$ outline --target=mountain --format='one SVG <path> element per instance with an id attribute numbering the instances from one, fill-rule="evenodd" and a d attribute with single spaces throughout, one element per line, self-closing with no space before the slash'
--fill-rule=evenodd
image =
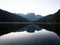
<path id="1" fill-rule="evenodd" d="M 29 20 L 21 16 L 16 15 L 12 13 L 5 11 L 0 9 L 0 22 L 24 22 L 29 21 Z"/>
<path id="2" fill-rule="evenodd" d="M 42 17 L 41 15 L 36 15 L 33 13 L 29 13 L 25 15 L 24 14 L 20 14 L 16 13 L 16 15 L 19 15 L 25 18 L 26 18 L 31 21 L 35 21 L 39 19 L 39 18 L 43 18 Z"/>
<path id="3" fill-rule="evenodd" d="M 55 32 L 59 35 L 60 35 L 60 11 L 59 9 L 56 13 L 52 14 L 49 15 L 42 18 L 37 21 L 38 22 L 39 22 L 41 23 L 37 25 L 41 26 L 46 29 L 50 31 L 54 31 Z M 42 24 L 42 22 L 43 22 L 43 23 Z"/>
<path id="4" fill-rule="evenodd" d="M 4 10 L 0 9 L 0 35 L 6 34 L 10 32 L 15 32 L 17 30 L 27 26 L 29 24 L 22 24 L 16 22 L 28 22 L 29 20 L 21 16 L 19 16 L 17 15 Z M 6 24 L 6 22 L 7 22 L 7 23 Z"/>

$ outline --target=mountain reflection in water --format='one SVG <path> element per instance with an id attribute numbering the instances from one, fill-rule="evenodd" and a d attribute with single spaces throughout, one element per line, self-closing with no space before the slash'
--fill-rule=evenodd
<path id="1" fill-rule="evenodd" d="M 56 33 L 47 31 L 48 30 L 43 29 L 39 31 L 35 31 L 34 33 L 30 33 L 25 31 L 21 32 L 15 32 L 13 33 L 14 32 L 1 36 L 0 39 L 0 45 L 60 45 L 60 38 Z"/>

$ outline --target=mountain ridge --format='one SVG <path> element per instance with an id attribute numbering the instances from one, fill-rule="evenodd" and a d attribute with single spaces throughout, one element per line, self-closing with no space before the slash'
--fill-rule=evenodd
<path id="1" fill-rule="evenodd" d="M 38 20 L 37 22 L 41 22 L 39 23 L 43 22 L 45 24 L 37 24 L 40 26 L 50 31 L 52 31 L 56 33 L 60 36 L 60 8 L 56 13 L 46 16 Z"/>
<path id="2" fill-rule="evenodd" d="M 27 21 L 29 20 L 21 16 L 16 15 L 7 11 L 0 9 L 0 22 L 19 22 L 23 21 Z"/>
<path id="3" fill-rule="evenodd" d="M 35 13 L 33 13 L 21 14 L 15 13 L 15 14 L 23 17 L 31 21 L 34 21 L 39 20 L 37 19 L 44 17 L 40 15 L 35 15 Z"/>
<path id="4" fill-rule="evenodd" d="M 0 9 L 0 35 L 6 34 L 11 32 L 15 32 L 17 30 L 27 26 L 29 24 L 19 24 L 15 23 L 17 24 L 12 24 L 12 22 L 29 22 L 29 20 L 21 16 L 16 15 L 7 11 Z M 8 22 L 6 23 L 1 23 L 3 22 Z M 11 23 L 8 23 L 9 22 Z"/>

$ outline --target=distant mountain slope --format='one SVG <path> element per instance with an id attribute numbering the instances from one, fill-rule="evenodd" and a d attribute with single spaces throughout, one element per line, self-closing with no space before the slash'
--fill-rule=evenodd
<path id="1" fill-rule="evenodd" d="M 20 14 L 16 13 L 16 14 L 28 19 L 28 20 L 33 21 L 35 21 L 39 19 L 39 18 L 43 18 L 42 17 L 41 15 L 36 15 L 33 13 L 29 13 L 25 15 L 24 14 Z"/>
<path id="2" fill-rule="evenodd" d="M 38 20 L 38 22 L 41 22 L 39 23 L 43 22 L 45 24 L 39 24 L 37 25 L 41 26 L 46 29 L 50 31 L 54 31 L 55 32 L 59 35 L 60 35 L 60 10 L 59 10 L 54 14 L 52 14 L 44 17 Z"/>
<path id="3" fill-rule="evenodd" d="M 0 9 L 0 22 L 22 22 L 27 21 L 29 20 L 21 16 L 16 15 L 12 13 L 5 11 Z"/>

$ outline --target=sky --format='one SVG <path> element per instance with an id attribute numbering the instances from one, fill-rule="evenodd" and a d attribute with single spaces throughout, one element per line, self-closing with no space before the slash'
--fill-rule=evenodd
<path id="1" fill-rule="evenodd" d="M 44 16 L 55 13 L 56 12 L 60 9 L 60 0 L 0 0 L 0 9 L 1 9 L 14 13 L 24 13 L 22 14 L 33 13 L 38 14 Z"/>

